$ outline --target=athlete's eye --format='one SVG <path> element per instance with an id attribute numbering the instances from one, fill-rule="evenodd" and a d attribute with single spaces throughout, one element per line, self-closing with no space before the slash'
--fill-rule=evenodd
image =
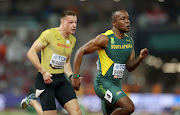
<path id="1" fill-rule="evenodd" d="M 124 20 L 125 18 L 126 17 L 121 17 L 120 20 Z"/>

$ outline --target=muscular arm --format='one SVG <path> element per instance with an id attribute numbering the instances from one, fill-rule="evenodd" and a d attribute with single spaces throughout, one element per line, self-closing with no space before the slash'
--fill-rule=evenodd
<path id="1" fill-rule="evenodd" d="M 95 38 L 86 43 L 86 44 L 79 48 L 75 55 L 73 67 L 74 67 L 74 74 L 79 74 L 79 71 L 81 63 L 83 56 L 83 55 L 92 53 L 96 51 L 101 48 L 106 48 L 108 44 L 108 38 L 105 36 L 101 34 L 99 35 Z M 75 90 L 79 91 L 80 87 L 80 80 L 79 78 L 76 78 L 72 79 L 72 85 Z"/>
<path id="2" fill-rule="evenodd" d="M 40 50 L 44 48 L 44 46 L 37 40 L 36 40 L 31 47 L 27 54 L 27 55 L 29 59 L 36 68 L 43 74 L 45 72 L 47 71 L 41 66 L 40 61 L 37 54 Z"/>
<path id="3" fill-rule="evenodd" d="M 146 48 L 141 50 L 140 54 L 136 59 L 135 56 L 135 52 L 133 47 L 130 57 L 129 55 L 129 57 L 127 62 L 126 63 L 126 67 L 129 72 L 130 72 L 137 68 L 141 61 L 146 57 L 147 57 L 147 56 L 149 53 L 147 49 Z"/>
<path id="4" fill-rule="evenodd" d="M 68 77 L 73 74 L 70 62 L 70 58 L 71 56 L 72 55 L 68 56 L 64 69 L 64 72 Z"/>
<path id="5" fill-rule="evenodd" d="M 46 71 L 42 66 L 40 63 L 40 61 L 37 54 L 40 50 L 44 48 L 43 44 L 41 44 L 37 39 L 33 44 L 29 51 L 28 51 L 27 55 L 29 59 L 35 67 L 39 70 L 43 77 L 43 79 L 46 84 L 49 84 L 54 81 L 49 77 L 53 77 L 52 76 L 49 72 L 46 72 Z"/>
<path id="6" fill-rule="evenodd" d="M 105 36 L 101 34 L 99 35 L 95 38 L 91 40 L 81 47 L 79 48 L 75 55 L 74 62 L 74 67 L 73 65 L 74 69 L 74 73 L 76 74 L 79 74 L 79 69 L 82 61 L 83 55 L 92 53 L 96 51 L 101 48 L 106 48 L 108 44 L 108 38 Z"/>

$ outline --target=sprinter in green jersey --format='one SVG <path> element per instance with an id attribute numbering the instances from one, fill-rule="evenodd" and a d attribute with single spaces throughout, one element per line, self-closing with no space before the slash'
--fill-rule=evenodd
<path id="1" fill-rule="evenodd" d="M 147 48 L 145 48 L 140 51 L 140 55 L 136 58 L 135 59 L 134 43 L 132 38 L 125 34 L 125 32 L 129 32 L 130 28 L 130 24 L 129 15 L 125 10 L 120 10 L 113 13 L 112 14 L 112 22 L 113 28 L 110 30 L 108 30 L 104 33 L 99 35 L 95 38 L 91 40 L 80 48 L 79 49 L 76 53 L 74 61 L 74 74 L 78 74 L 76 75 L 79 76 L 79 70 L 83 55 L 92 53 L 93 52 L 98 51 L 98 54 L 99 58 L 97 63 L 98 65 L 99 74 L 96 77 L 94 81 L 94 89 L 98 97 L 101 99 L 102 105 L 103 114 L 106 115 L 129 115 L 134 112 L 134 105 L 130 98 L 126 95 L 122 88 L 122 84 L 121 84 L 125 68 L 129 71 L 133 71 L 140 63 L 149 54 Z M 74 89 L 79 90 L 80 86 L 80 79 L 78 78 L 74 78 L 72 84 L 74 88 Z"/>

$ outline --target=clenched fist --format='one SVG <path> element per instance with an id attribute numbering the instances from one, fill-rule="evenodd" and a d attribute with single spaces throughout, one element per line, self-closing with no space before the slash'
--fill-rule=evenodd
<path id="1" fill-rule="evenodd" d="M 140 53 L 140 58 L 143 59 L 147 57 L 149 53 L 148 49 L 146 48 L 145 48 L 141 50 Z"/>

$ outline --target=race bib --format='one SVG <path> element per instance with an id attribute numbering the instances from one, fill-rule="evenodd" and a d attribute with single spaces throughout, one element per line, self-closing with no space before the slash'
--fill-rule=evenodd
<path id="1" fill-rule="evenodd" d="M 124 73 L 125 65 L 127 64 L 122 64 L 114 63 L 113 71 L 112 75 L 119 77 L 117 78 L 122 78 Z"/>
<path id="2" fill-rule="evenodd" d="M 53 54 L 51 59 L 50 62 L 50 66 L 54 69 L 60 69 L 64 68 L 65 62 L 66 64 L 67 57 L 55 54 Z"/>
<path id="3" fill-rule="evenodd" d="M 112 94 L 108 89 L 105 94 L 104 98 L 111 103 L 113 98 L 113 95 Z"/>

